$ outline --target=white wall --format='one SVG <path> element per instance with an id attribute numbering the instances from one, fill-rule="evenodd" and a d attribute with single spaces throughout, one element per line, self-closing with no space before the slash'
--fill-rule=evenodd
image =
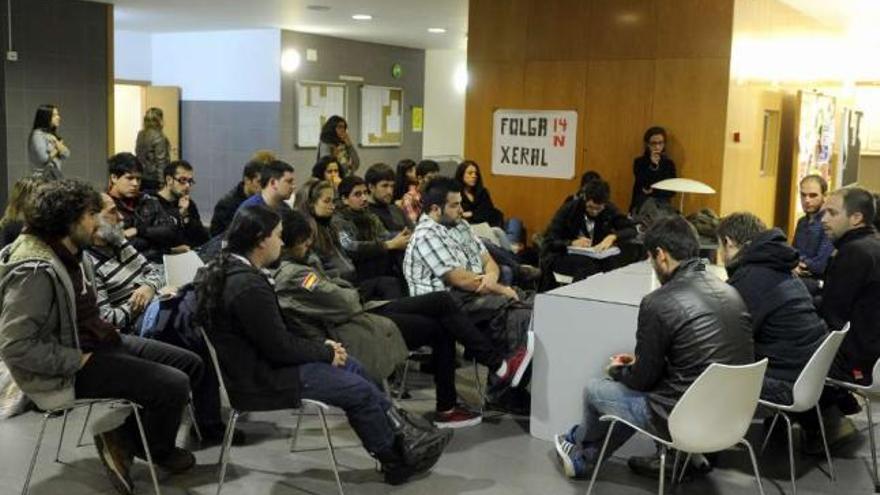
<path id="1" fill-rule="evenodd" d="M 143 81 L 150 81 L 152 77 L 152 42 L 150 33 L 119 30 L 114 30 L 114 75 L 115 79 Z"/>
<path id="2" fill-rule="evenodd" d="M 256 30 L 177 33 L 157 33 L 152 36 L 152 84 L 157 85 L 181 86 L 183 100 L 273 102 L 280 101 L 280 53 L 281 41 L 280 30 L 267 30 Z"/>
<path id="3" fill-rule="evenodd" d="M 425 100 L 423 140 L 423 153 L 424 157 L 457 156 L 464 157 L 465 93 L 460 76 L 466 67 L 466 50 L 426 50 L 425 67 Z M 456 85 L 456 74 L 457 70 L 459 74 L 459 81 Z"/>

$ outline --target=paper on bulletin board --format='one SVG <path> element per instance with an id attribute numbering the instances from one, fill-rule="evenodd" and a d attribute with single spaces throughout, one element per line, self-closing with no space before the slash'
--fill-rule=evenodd
<path id="1" fill-rule="evenodd" d="M 412 132 L 423 132 L 423 107 L 413 106 L 412 109 Z"/>

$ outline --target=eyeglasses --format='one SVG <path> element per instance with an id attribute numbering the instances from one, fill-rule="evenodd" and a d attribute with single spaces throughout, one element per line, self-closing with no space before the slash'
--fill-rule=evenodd
<path id="1" fill-rule="evenodd" d="M 179 177 L 176 177 L 173 179 L 181 185 L 187 185 L 187 184 L 191 185 L 191 186 L 196 184 L 196 182 L 194 178 Z"/>

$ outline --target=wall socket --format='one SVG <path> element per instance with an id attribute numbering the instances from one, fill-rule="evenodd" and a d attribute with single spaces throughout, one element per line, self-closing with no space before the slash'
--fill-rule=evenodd
<path id="1" fill-rule="evenodd" d="M 18 61 L 18 52 L 16 51 L 7 51 L 6 54 L 6 59 L 9 61 L 14 62 Z"/>

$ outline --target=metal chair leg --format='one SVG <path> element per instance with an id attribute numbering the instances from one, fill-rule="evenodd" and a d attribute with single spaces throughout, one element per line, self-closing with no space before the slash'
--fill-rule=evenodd
<path id="1" fill-rule="evenodd" d="M 677 479 L 676 481 L 676 476 L 680 458 L 681 451 L 676 450 L 674 459 L 673 468 L 670 479 L 670 484 L 675 486 Z"/>
<path id="2" fill-rule="evenodd" d="M 191 421 L 193 430 L 197 439 L 200 444 L 203 442 L 203 437 L 198 424 L 195 412 L 195 408 L 193 400 L 191 393 L 188 400 L 187 409 L 188 413 Z"/>
<path id="3" fill-rule="evenodd" d="M 816 410 L 818 418 L 820 430 L 821 435 L 826 456 L 826 459 L 828 463 L 829 473 L 831 481 L 835 481 L 836 477 L 835 478 L 834 468 L 828 444 L 827 439 L 824 423 L 822 419 L 821 409 L 819 404 L 817 402 L 816 406 Z"/>
<path id="4" fill-rule="evenodd" d="M 327 444 L 331 465 L 335 478 L 339 494 L 340 495 L 344 495 L 344 493 L 338 469 L 338 465 L 335 452 L 323 409 L 319 407 L 318 410 L 318 414 L 320 418 L 323 431 Z"/>
<path id="5" fill-rule="evenodd" d="M 748 450 L 752 464 L 756 479 L 759 490 L 760 495 L 765 495 L 759 471 L 758 465 L 754 451 L 751 445 L 746 439 L 742 439 L 739 443 L 745 445 Z"/>
<path id="6" fill-rule="evenodd" d="M 87 428 L 94 404 L 89 404 L 87 410 L 85 418 L 83 424 L 76 446 L 77 448 L 83 446 L 83 439 Z"/>
<path id="7" fill-rule="evenodd" d="M 236 409 L 231 409 L 221 449 L 219 461 L 220 465 L 220 470 L 218 480 L 218 485 L 216 494 L 220 495 L 224 483 L 231 446 L 234 429 L 240 414 Z"/>
<path id="8" fill-rule="evenodd" d="M 291 453 L 295 452 L 295 448 L 298 438 L 300 428 L 304 412 L 302 405 L 298 411 L 297 420 L 296 424 L 291 435 L 291 438 L 289 452 Z"/>
<path id="9" fill-rule="evenodd" d="M 67 422 L 70 409 L 65 409 L 64 411 L 61 431 L 59 437 L 56 451 L 55 462 L 58 463 L 62 463 L 60 455 Z"/>
<path id="10" fill-rule="evenodd" d="M 788 453 L 790 465 L 790 476 L 792 488 L 792 495 L 796 495 L 796 470 L 793 447 L 793 436 L 791 420 L 786 414 L 780 413 L 786 423 L 787 431 L 788 449 Z M 821 424 L 821 417 L 820 422 Z"/>
<path id="11" fill-rule="evenodd" d="M 160 495 L 160 489 L 156 472 L 148 442 L 140 415 L 139 408 L 140 406 L 134 403 L 130 402 L 128 404 L 132 409 L 136 421 L 143 445 L 146 458 L 153 483 L 155 492 L 156 495 Z"/>
<path id="12" fill-rule="evenodd" d="M 872 458 L 873 474 L 873 479 L 875 488 L 876 489 L 880 483 L 880 477 L 878 477 L 878 472 L 877 457 L 874 433 L 874 425 L 871 404 L 871 399 L 863 395 L 865 401 L 869 430 L 869 435 Z"/>
<path id="13" fill-rule="evenodd" d="M 26 475 L 26 477 L 21 494 L 26 495 L 29 493 L 29 488 L 32 476 L 36 463 L 38 455 L 50 414 L 48 412 L 44 414 L 41 426 L 34 448 L 33 452 Z"/>
<path id="14" fill-rule="evenodd" d="M 480 414 L 482 415 L 484 412 L 484 407 L 486 402 L 486 398 L 484 394 L 482 381 L 481 380 L 477 361 L 474 358 L 473 363 L 475 387 L 480 401 Z"/>
<path id="15" fill-rule="evenodd" d="M 765 437 L 763 441 L 760 453 L 763 455 L 767 445 L 777 423 L 780 414 L 778 411 L 774 416 L 773 420 L 772 420 L 770 428 L 767 432 Z"/>
<path id="16" fill-rule="evenodd" d="M 666 446 L 661 446 L 660 459 L 660 465 L 659 482 L 658 495 L 664 495 L 665 473 L 665 466 L 666 460 L 667 450 Z"/>
<path id="17" fill-rule="evenodd" d="M 587 495 L 591 495 L 597 476 L 599 470 L 602 462 L 611 436 L 615 425 L 616 425 L 617 421 L 612 421 L 609 427 L 608 431 L 598 458 L 595 465 L 589 486 L 588 485 Z"/>
<path id="18" fill-rule="evenodd" d="M 410 358 L 409 357 L 405 360 L 402 375 L 400 381 L 398 385 L 398 392 L 397 396 L 398 400 L 402 400 L 406 390 L 407 379 L 410 362 Z"/>
<path id="19" fill-rule="evenodd" d="M 677 481 L 678 485 L 679 484 L 683 481 L 683 479 L 686 469 L 689 465 L 691 458 L 692 454 L 688 453 L 685 458 L 681 471 L 679 474 L 679 478 Z"/>

